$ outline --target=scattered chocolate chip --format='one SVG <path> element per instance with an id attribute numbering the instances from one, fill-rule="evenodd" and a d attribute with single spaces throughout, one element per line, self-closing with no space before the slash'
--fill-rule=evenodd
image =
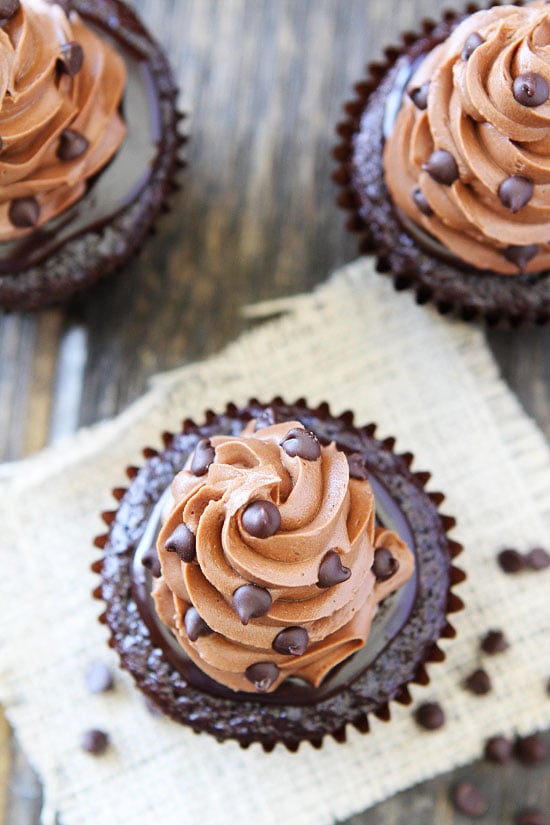
<path id="1" fill-rule="evenodd" d="M 150 571 L 151 575 L 155 578 L 159 578 L 161 575 L 161 566 L 156 547 L 153 544 L 142 556 L 141 562 L 144 567 Z"/>
<path id="2" fill-rule="evenodd" d="M 244 673 L 248 681 L 252 682 L 259 692 L 263 692 L 267 691 L 279 676 L 280 672 L 279 668 L 273 662 L 262 662 L 249 666 Z"/>
<path id="3" fill-rule="evenodd" d="M 483 38 L 476 32 L 474 32 L 469 35 L 464 44 L 463 49 L 461 55 L 461 60 L 467 61 L 473 53 L 481 44 L 485 42 Z"/>
<path id="4" fill-rule="evenodd" d="M 500 552 L 497 557 L 499 565 L 504 572 L 512 574 L 525 570 L 526 562 L 524 556 L 515 549 L 505 549 Z"/>
<path id="5" fill-rule="evenodd" d="M 512 245 L 507 247 L 503 252 L 504 258 L 517 266 L 521 272 L 525 272 L 527 265 L 532 258 L 536 256 L 539 250 L 538 246 L 534 244 L 523 246 Z"/>
<path id="6" fill-rule="evenodd" d="M 339 553 L 335 550 L 331 549 L 326 553 L 321 562 L 319 569 L 317 587 L 324 589 L 334 586 L 349 579 L 351 575 L 351 570 L 343 565 Z"/>
<path id="7" fill-rule="evenodd" d="M 85 136 L 71 129 L 65 129 L 60 136 L 57 152 L 57 157 L 63 161 L 70 161 L 76 159 L 84 154 L 89 147 L 89 141 Z"/>
<path id="8" fill-rule="evenodd" d="M 85 683 L 88 691 L 93 694 L 97 694 L 105 692 L 111 689 L 114 683 L 114 677 L 113 672 L 109 666 L 100 661 L 95 661 L 89 665 L 85 672 Z"/>
<path id="9" fill-rule="evenodd" d="M 445 722 L 445 715 L 441 706 L 435 702 L 430 702 L 419 705 L 414 714 L 417 724 L 427 730 L 435 730 L 441 728 Z"/>
<path id="10" fill-rule="evenodd" d="M 471 783 L 462 782 L 456 785 L 452 790 L 451 799 L 456 809 L 464 814 L 473 818 L 480 818 L 488 811 L 488 803 L 478 787 Z"/>
<path id="11" fill-rule="evenodd" d="M 247 625 L 251 618 L 258 618 L 267 614 L 271 608 L 272 604 L 272 598 L 270 592 L 265 588 L 252 584 L 248 584 L 240 587 L 233 593 L 232 604 L 243 625 Z"/>
<path id="12" fill-rule="evenodd" d="M 550 821 L 541 811 L 533 809 L 526 809 L 528 810 L 521 811 L 516 814 L 514 821 L 515 825 L 550 825 Z"/>
<path id="13" fill-rule="evenodd" d="M 428 80 L 420 86 L 409 90 L 409 96 L 416 107 L 420 110 L 426 110 L 428 103 L 428 95 L 430 83 Z"/>
<path id="14" fill-rule="evenodd" d="M 419 211 L 426 216 L 429 217 L 433 216 L 433 211 L 425 195 L 420 188 L 415 188 L 412 193 L 412 198 Z"/>
<path id="15" fill-rule="evenodd" d="M 376 549 L 375 548 L 372 570 L 377 580 L 382 582 L 387 580 L 393 576 L 399 569 L 399 562 L 386 547 L 381 547 Z"/>
<path id="16" fill-rule="evenodd" d="M 101 755 L 107 750 L 109 743 L 109 738 L 108 734 L 101 730 L 97 729 L 91 729 L 84 732 L 81 741 L 81 745 L 82 749 L 91 754 L 96 755 Z"/>
<path id="17" fill-rule="evenodd" d="M 274 639 L 272 646 L 276 652 L 287 655 L 302 655 L 306 651 L 309 639 L 307 631 L 304 627 L 295 626 L 284 629 Z"/>
<path id="18" fill-rule="evenodd" d="M 518 760 L 522 763 L 529 766 L 535 765 L 543 762 L 547 760 L 550 754 L 550 750 L 542 737 L 537 734 L 524 737 L 520 737 L 516 740 L 515 747 L 515 754 Z"/>
<path id="19" fill-rule="evenodd" d="M 208 438 L 203 438 L 197 443 L 191 460 L 190 471 L 193 475 L 200 477 L 206 474 L 210 465 L 214 462 L 215 456 L 215 450 Z"/>
<path id="20" fill-rule="evenodd" d="M 521 209 L 529 202 L 533 195 L 534 188 L 533 181 L 529 178 L 518 175 L 512 175 L 504 180 L 500 185 L 498 191 L 498 196 L 503 206 L 508 209 L 513 213 L 517 213 Z"/>
<path id="21" fill-rule="evenodd" d="M 481 641 L 480 646 L 483 651 L 491 655 L 500 653 L 506 650 L 510 646 L 503 632 L 499 630 L 493 630 L 495 631 L 490 631 L 485 635 Z"/>
<path id="22" fill-rule="evenodd" d="M 500 764 L 507 764 L 511 760 L 514 749 L 514 745 L 513 741 L 502 736 L 495 736 L 488 739 L 485 744 L 484 753 L 485 758 L 492 762 Z"/>
<path id="23" fill-rule="evenodd" d="M 347 455 L 350 477 L 359 480 L 368 480 L 369 476 L 365 456 L 358 452 Z"/>
<path id="24" fill-rule="evenodd" d="M 195 642 L 201 636 L 211 635 L 213 631 L 201 617 L 195 607 L 191 606 L 187 610 L 184 617 L 184 622 L 188 637 L 191 642 Z"/>
<path id="25" fill-rule="evenodd" d="M 280 444 L 284 451 L 291 457 L 298 457 L 308 461 L 315 461 L 321 456 L 321 446 L 315 434 L 302 428 L 292 428 L 286 435 Z"/>
<path id="26" fill-rule="evenodd" d="M 550 556 L 545 549 L 540 546 L 529 551 L 525 556 L 525 560 L 528 567 L 533 570 L 538 571 L 546 569 L 550 566 Z"/>
<path id="27" fill-rule="evenodd" d="M 482 669 L 476 669 L 471 675 L 467 677 L 464 683 L 465 687 L 471 692 L 476 695 L 485 695 L 490 692 L 492 687 L 489 675 Z"/>
<path id="28" fill-rule="evenodd" d="M 459 178 L 459 171 L 455 160 L 451 153 L 445 150 L 436 150 L 431 154 L 426 163 L 422 164 L 422 168 L 438 183 L 449 186 Z"/>
<path id="29" fill-rule="evenodd" d="M 188 527 L 184 524 L 179 524 L 166 541 L 163 548 L 167 551 L 176 553 L 182 562 L 191 563 L 196 557 L 196 537 Z"/>
<path id="30" fill-rule="evenodd" d="M 9 218 L 13 226 L 20 228 L 31 228 L 36 226 L 39 220 L 40 214 L 40 206 L 36 198 L 32 197 L 23 197 L 12 200 L 9 209 Z"/>
<path id="31" fill-rule="evenodd" d="M 19 0 L 2 0 L 0 3 L 0 20 L 4 21 L 12 18 L 19 10 L 20 4 Z"/>
<path id="32" fill-rule="evenodd" d="M 536 107 L 542 105 L 547 101 L 550 94 L 550 88 L 548 83 L 542 75 L 534 72 L 529 72 L 515 77 L 512 88 L 515 100 L 521 105 L 529 107 Z"/>
<path id="33" fill-rule="evenodd" d="M 245 530 L 253 537 L 264 539 L 272 536 L 279 530 L 281 523 L 281 517 L 279 509 L 271 502 L 267 500 L 255 500 L 246 506 L 242 514 L 242 524 Z"/>
<path id="34" fill-rule="evenodd" d="M 69 41 L 61 46 L 61 52 L 58 64 L 61 70 L 69 76 L 74 76 L 81 70 L 83 63 L 84 55 L 83 50 L 81 45 L 75 41 Z"/>

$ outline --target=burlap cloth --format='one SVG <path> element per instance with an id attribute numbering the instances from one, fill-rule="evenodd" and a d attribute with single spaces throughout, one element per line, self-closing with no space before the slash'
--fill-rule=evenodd
<path id="1" fill-rule="evenodd" d="M 118 418 L 81 433 L 68 442 L 0 473 L 4 573 L 0 578 L 0 698 L 22 744 L 45 783 L 45 823 L 51 823 L 57 814 L 62 825 L 157 825 L 217 825 L 239 821 L 240 825 L 324 825 L 348 816 L 408 786 L 477 757 L 487 734 L 533 731 L 550 723 L 545 684 L 550 672 L 548 573 L 505 576 L 495 564 L 495 552 L 504 545 L 524 549 L 548 539 L 550 474 L 549 447 L 499 377 L 481 332 L 473 326 L 451 322 L 415 305 L 408 294 L 395 294 L 387 280 L 375 277 L 368 262 L 357 262 L 340 272 L 317 292 L 264 307 L 280 316 L 237 340 L 217 357 L 156 378 L 150 392 Z M 443 730 L 429 733 L 418 730 L 407 707 L 394 706 L 390 724 L 372 720 L 372 732 L 365 736 L 350 730 L 347 745 L 327 740 L 320 752 L 305 743 L 294 756 L 280 747 L 267 756 L 258 745 L 245 751 L 151 715 L 129 677 L 120 672 L 114 692 L 91 697 L 82 684 L 86 664 L 100 657 L 116 666 L 116 657 L 106 646 L 106 630 L 96 622 L 101 606 L 89 596 L 97 582 L 88 565 L 97 557 L 91 539 L 104 529 L 97 513 L 112 506 L 109 489 L 125 484 L 124 466 L 140 463 L 140 448 L 159 445 L 159 433 L 210 407 L 219 411 L 229 399 L 243 403 L 252 393 L 265 400 L 279 393 L 292 400 L 303 393 L 312 404 L 327 399 L 335 413 L 353 407 L 357 423 L 378 422 L 380 435 L 398 435 L 397 448 L 415 452 L 414 468 L 432 470 L 430 489 L 447 493 L 444 510 L 459 518 L 453 535 L 467 548 L 459 560 L 469 579 L 458 589 L 468 608 L 453 619 L 459 637 L 442 644 L 449 654 L 445 663 L 430 666 L 431 685 L 412 687 L 415 701 L 440 700 L 449 718 Z M 79 751 L 80 732 L 91 726 L 109 730 L 113 747 L 99 759 Z M 491 696 L 475 698 L 461 687 L 461 680 L 482 661 L 494 684 Z M 480 656 L 478 640 L 490 628 L 503 628 L 512 645 L 498 657 Z"/>

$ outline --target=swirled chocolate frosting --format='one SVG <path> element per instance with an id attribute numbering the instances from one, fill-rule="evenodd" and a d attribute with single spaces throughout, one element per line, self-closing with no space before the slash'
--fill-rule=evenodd
<path id="1" fill-rule="evenodd" d="M 262 427 L 253 420 L 239 436 L 218 436 L 202 440 L 172 484 L 172 504 L 156 543 L 163 573 L 154 586 L 156 610 L 195 664 L 216 681 L 235 690 L 251 692 L 273 691 L 288 676 L 300 677 L 316 687 L 333 667 L 366 643 L 378 603 L 411 577 L 414 564 L 412 553 L 395 533 L 375 525 L 375 503 L 365 468 L 358 456 L 348 457 L 333 444 L 324 446 L 298 422 L 288 422 Z"/>
<path id="2" fill-rule="evenodd" d="M 413 75 L 393 129 L 386 142 L 384 160 L 386 182 L 392 198 L 398 208 L 465 263 L 505 275 L 550 269 L 550 5 L 541 0 L 521 7 L 506 4 L 470 15 L 454 30 L 450 37 L 427 55 Z"/>
<path id="3" fill-rule="evenodd" d="M 67 13 L 60 5 L 38 0 L 22 0 L 10 5 L 10 16 L 0 22 L 0 241 L 12 240 L 44 224 L 64 211 L 84 194 L 88 181 L 108 163 L 124 139 L 125 127 L 119 113 L 126 77 L 124 61 L 109 44 L 103 40 L 72 11 Z"/>

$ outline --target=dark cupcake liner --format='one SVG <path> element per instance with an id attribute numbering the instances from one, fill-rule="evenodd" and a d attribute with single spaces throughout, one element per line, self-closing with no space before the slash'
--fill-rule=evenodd
<path id="1" fill-rule="evenodd" d="M 456 520 L 439 512 L 444 495 L 425 491 L 431 474 L 411 471 L 412 453 L 393 453 L 394 438 L 376 439 L 374 424 L 355 428 L 351 411 L 334 417 L 325 403 L 310 410 L 303 398 L 288 406 L 280 397 L 265 405 L 253 399 L 241 410 L 230 403 L 220 416 L 210 411 L 201 427 L 188 419 L 179 434 L 164 433 L 162 450 L 144 449 L 145 466 L 127 468 L 130 486 L 113 490 L 119 509 L 102 514 L 110 531 L 94 540 L 103 555 L 91 568 L 102 577 L 93 595 L 107 604 L 99 620 L 110 628 L 110 646 L 119 652 L 121 665 L 131 673 L 138 687 L 167 715 L 199 732 L 208 732 L 219 740 L 236 739 L 243 748 L 257 741 L 269 752 L 279 742 L 294 752 L 303 740 L 320 747 L 326 734 L 343 743 L 348 723 L 361 732 L 368 732 L 370 713 L 385 721 L 390 719 L 390 702 L 411 703 L 408 683 L 429 684 L 426 664 L 446 658 L 437 643 L 440 638 L 451 638 L 456 634 L 447 617 L 464 606 L 451 589 L 466 577 L 451 561 L 463 548 L 447 536 Z M 413 597 L 395 628 L 383 627 L 383 645 L 372 660 L 352 675 L 330 674 L 308 700 L 295 698 L 295 686 L 282 684 L 273 694 L 236 693 L 208 681 L 192 663 L 175 662 L 146 608 L 140 586 L 136 586 L 134 558 L 157 502 L 200 438 L 220 433 L 238 434 L 250 419 L 257 417 L 269 408 L 279 421 L 300 419 L 324 444 L 334 440 L 347 453 L 362 452 L 372 483 L 386 490 L 386 496 L 412 536 L 417 560 Z M 368 644 L 348 662 L 368 651 Z"/>
<path id="2" fill-rule="evenodd" d="M 534 275 L 499 275 L 435 256 L 424 250 L 400 223 L 385 184 L 383 168 L 383 118 L 387 97 L 394 84 L 396 75 L 403 62 L 422 55 L 444 40 L 460 20 L 481 8 L 473 2 L 462 12 L 447 11 L 440 22 L 424 19 L 419 32 L 403 32 L 399 45 L 386 47 L 383 60 L 368 65 L 366 78 L 355 85 L 355 98 L 343 106 L 347 117 L 336 128 L 341 141 L 332 152 L 338 166 L 332 177 L 341 189 L 337 204 L 350 213 L 346 229 L 358 234 L 360 253 L 375 255 L 377 272 L 390 274 L 396 290 L 413 289 L 418 304 L 433 303 L 441 314 L 453 314 L 467 321 L 478 319 L 493 327 L 499 323 L 514 328 L 526 323 L 542 325 L 550 319 L 550 272 Z M 355 141 L 360 133 L 362 141 Z"/>
<path id="3" fill-rule="evenodd" d="M 185 165 L 180 156 L 182 147 L 186 140 L 179 130 L 179 125 L 184 116 L 176 108 L 177 89 L 170 65 L 164 53 L 133 11 L 121 0 L 63 0 L 62 6 L 67 10 L 75 9 L 85 21 L 112 35 L 131 54 L 137 54 L 147 67 L 152 86 L 157 96 L 155 117 L 158 134 L 156 153 L 145 187 L 111 219 L 97 227 L 89 227 L 63 242 L 44 259 L 19 271 L 0 273 L 0 307 L 9 310 L 33 310 L 62 302 L 91 285 L 103 277 L 118 270 L 139 251 L 148 235 L 153 234 L 158 214 L 170 211 L 169 197 L 180 188 L 177 182 L 178 171 Z M 67 211 L 78 207 L 86 195 Z M 46 224 L 41 231 L 48 231 L 51 224 Z M 98 175 L 109 174 L 109 170 L 102 170 Z"/>

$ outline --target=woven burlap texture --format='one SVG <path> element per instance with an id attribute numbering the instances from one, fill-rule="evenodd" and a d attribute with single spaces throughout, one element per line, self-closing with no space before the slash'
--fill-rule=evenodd
<path id="1" fill-rule="evenodd" d="M 409 294 L 395 294 L 388 280 L 376 277 L 368 260 L 345 267 L 315 293 L 256 308 L 254 314 L 277 315 L 211 359 L 156 378 L 149 393 L 116 419 L 78 434 L 62 446 L 0 472 L 0 493 L 3 503 L 4 576 L 0 577 L 0 698 L 22 744 L 45 783 L 44 822 L 81 825 L 115 822 L 119 825 L 222 825 L 238 821 L 242 825 L 328 825 L 422 780 L 478 757 L 486 735 L 527 733 L 550 723 L 545 684 L 549 671 L 547 572 L 506 576 L 495 563 L 495 552 L 504 545 L 526 549 L 543 541 L 549 526 L 550 453 L 543 436 L 526 416 L 499 377 L 481 332 L 473 326 L 452 322 L 414 304 Z M 459 561 L 469 578 L 457 591 L 468 607 L 452 619 L 459 636 L 443 643 L 447 661 L 429 666 L 431 685 L 412 687 L 414 701 L 440 700 L 448 716 L 444 729 L 429 733 L 416 728 L 410 708 L 395 705 L 389 724 L 374 719 L 368 736 L 350 729 L 346 745 L 327 740 L 320 752 L 305 743 L 294 756 L 280 747 L 267 755 L 256 745 L 245 751 L 150 714 L 130 678 L 120 671 L 114 692 L 93 697 L 85 690 L 83 675 L 88 663 L 99 658 L 116 666 L 116 655 L 106 647 L 106 629 L 96 622 L 101 606 L 89 596 L 98 582 L 88 567 L 98 556 L 91 540 L 104 529 L 98 514 L 114 505 L 108 491 L 125 483 L 124 467 L 140 463 L 142 446 L 159 446 L 161 431 L 177 428 L 184 416 L 201 417 L 205 408 L 221 409 L 227 401 L 244 402 L 251 394 L 266 400 L 279 393 L 290 400 L 304 394 L 311 405 L 327 399 L 336 414 L 352 407 L 358 424 L 377 421 L 379 436 L 396 435 L 398 450 L 415 453 L 413 469 L 433 471 L 428 488 L 447 494 L 443 510 L 458 517 L 453 536 L 466 547 Z M 113 741 L 107 754 L 97 759 L 79 750 L 80 732 L 90 727 L 105 728 Z M 466 676 L 483 662 L 494 688 L 488 697 L 474 697 L 460 686 Z M 490 628 L 503 628 L 512 646 L 493 658 L 479 653 L 479 639 Z"/>

